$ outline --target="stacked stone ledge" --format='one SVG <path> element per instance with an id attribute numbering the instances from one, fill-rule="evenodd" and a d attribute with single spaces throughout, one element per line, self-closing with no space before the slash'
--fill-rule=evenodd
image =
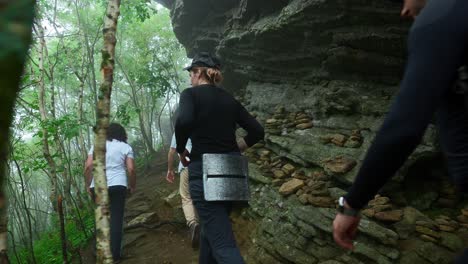
<path id="1" fill-rule="evenodd" d="M 294 130 L 302 130 L 312 128 L 313 124 L 312 119 L 307 113 L 300 111 L 290 113 L 286 113 L 285 108 L 281 106 L 276 108 L 274 113 L 272 117 L 265 120 L 265 133 L 273 135 L 281 135 L 290 133 Z"/>
<path id="2" fill-rule="evenodd" d="M 271 150 L 267 148 L 264 142 L 259 142 L 248 150 L 245 155 L 250 158 L 251 162 L 257 165 L 263 176 L 271 178 L 271 185 L 279 187 L 278 191 L 282 196 L 287 197 L 294 194 L 302 204 L 309 204 L 318 207 L 325 207 L 336 208 L 336 198 L 332 198 L 328 190 L 331 186 L 331 178 L 321 169 L 311 170 L 295 163 L 283 157 L 279 156 Z M 310 129 L 313 127 L 312 120 L 305 112 L 301 111 L 287 113 L 283 107 L 277 107 L 273 115 L 264 121 L 266 133 L 279 135 L 283 133 L 290 133 L 294 130 Z M 351 169 L 357 163 L 354 161 L 344 160 L 341 168 L 335 168 L 337 165 L 330 164 L 330 168 L 345 173 Z M 336 160 L 338 163 L 343 159 L 340 157 L 333 159 L 329 161 Z"/>
<path id="3" fill-rule="evenodd" d="M 353 130 L 349 136 L 347 135 L 341 134 L 339 133 L 335 134 L 331 134 L 323 136 L 321 138 L 323 144 L 332 144 L 340 147 L 359 148 L 362 144 L 363 139 L 360 130 Z"/>
<path id="4" fill-rule="evenodd" d="M 332 176 L 346 175 L 358 165 L 357 161 L 350 157 L 339 155 L 322 160 L 320 166 L 314 166 L 310 167 L 299 164 L 272 150 L 265 142 L 261 141 L 247 150 L 245 154 L 263 177 L 261 182 L 266 185 L 263 189 L 267 187 L 283 198 L 269 205 L 284 210 L 291 210 L 289 202 L 294 201 L 311 210 L 329 209 L 327 215 L 332 214 L 337 205 L 337 198 L 345 191 L 335 186 Z M 404 263 L 410 259 L 423 260 L 425 250 L 432 247 L 443 252 L 444 256 L 452 256 L 464 246 L 457 232 L 468 226 L 468 209 L 461 210 L 461 214 L 456 217 L 440 216 L 433 221 L 427 216 L 413 224 L 408 238 L 420 240 L 416 255 L 409 254 L 404 250 L 402 255 L 396 246 L 402 238 L 393 231 L 398 223 L 404 224 L 405 210 L 391 202 L 389 197 L 377 195 L 362 212 L 364 218 L 363 223 L 367 226 L 375 221 L 384 227 L 385 233 L 392 234 L 391 242 L 377 233 L 382 231 L 372 231 L 360 228 L 365 243 L 360 243 L 355 254 L 364 256 L 370 261 L 364 263 Z M 311 223 L 299 218 L 292 218 L 283 224 L 287 225 L 292 224 L 288 232 L 293 232 L 302 243 L 296 247 L 274 241 L 286 235 L 269 229 L 261 223 L 256 238 L 256 247 L 270 263 L 273 259 L 279 263 L 288 262 L 295 263 L 320 263 L 324 261 L 316 251 L 308 248 L 321 246 L 334 248 L 339 256 L 326 260 L 335 263 L 358 263 L 356 258 L 338 254 L 342 250 L 338 250 L 331 239 L 321 239 L 320 232 L 331 233 L 332 219 L 329 215 L 328 223 Z M 297 130 L 314 128 L 308 125 L 297 126 L 301 124 L 312 124 L 312 118 L 308 117 L 304 111 L 288 113 L 282 107 L 278 107 L 273 115 L 263 120 L 267 135 L 285 135 Z M 323 144 L 346 148 L 359 148 L 364 141 L 360 130 L 354 130 L 349 134 L 341 133 L 331 134 L 321 138 Z M 446 202 L 459 202 L 452 186 L 446 186 L 441 193 L 437 203 L 442 204 Z M 426 259 L 427 263 L 437 264 L 438 258 L 432 261 Z M 260 208 L 252 209 L 255 214 L 259 213 Z M 253 192 L 257 192 L 261 189 L 256 187 Z M 382 240 L 378 243 L 372 242 L 376 240 Z M 288 246 L 288 250 L 283 249 Z"/>

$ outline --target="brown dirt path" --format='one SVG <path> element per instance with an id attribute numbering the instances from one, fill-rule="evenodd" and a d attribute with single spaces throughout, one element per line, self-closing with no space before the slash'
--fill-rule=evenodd
<path id="1" fill-rule="evenodd" d="M 124 259 L 121 264 L 131 264 L 135 263 L 144 264 L 155 264 L 160 263 L 169 264 L 186 264 L 197 263 L 198 257 L 198 251 L 193 250 L 190 245 L 189 232 L 185 222 L 181 208 L 180 196 L 174 197 L 171 202 L 174 207 L 170 206 L 164 199 L 178 189 L 179 184 L 178 180 L 173 184 L 169 184 L 165 179 L 166 164 L 161 164 L 152 168 L 149 173 L 139 178 L 137 185 L 137 192 L 127 200 L 126 211 L 126 222 L 130 221 L 136 216 L 142 213 L 156 212 L 158 219 L 149 225 L 165 222 L 174 222 L 171 224 L 166 224 L 156 228 L 146 228 L 142 227 L 128 230 L 125 230 L 124 247 Z"/>

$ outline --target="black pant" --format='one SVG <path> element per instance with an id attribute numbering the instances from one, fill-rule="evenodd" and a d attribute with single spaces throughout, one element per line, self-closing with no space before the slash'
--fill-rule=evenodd
<path id="1" fill-rule="evenodd" d="M 410 37 L 410 48 L 417 50 L 407 68 L 408 82 L 402 82 L 407 86 L 416 85 L 423 86 L 413 98 L 415 102 L 420 102 L 419 97 L 423 93 L 433 100 L 424 100 L 428 104 L 437 109 L 437 122 L 442 150 L 446 155 L 449 173 L 457 187 L 464 193 L 468 193 L 468 114 L 463 95 L 456 94 L 451 91 L 453 77 L 458 67 L 463 63 L 467 63 L 468 53 L 468 19 L 466 15 L 467 2 L 462 0 L 450 0 L 446 1 L 429 1 L 423 13 L 417 18 Z M 422 85 L 416 73 L 423 67 L 417 67 L 417 63 L 426 64 L 435 71 L 428 71 L 422 74 L 430 75 L 437 72 L 436 77 L 424 78 L 431 85 Z M 468 249 L 465 249 L 462 254 L 455 259 L 454 264 L 463 264 L 468 263 Z M 409 107 L 424 109 L 424 105 L 419 105 L 417 103 Z M 429 32 L 441 41 L 431 41 Z M 445 38 L 444 34 L 450 34 L 452 38 Z M 436 49 L 444 51 L 434 55 Z M 434 46 L 430 48 L 422 47 L 428 45 Z M 458 26 L 455 30 L 453 25 Z M 403 86 L 403 88 L 411 89 Z"/>
<path id="2" fill-rule="evenodd" d="M 455 260 L 454 264 L 464 264 L 468 263 L 468 249 L 465 249 L 462 255 L 461 255 Z"/>
<path id="3" fill-rule="evenodd" d="M 108 189 L 109 200 L 110 212 L 110 228 L 111 250 L 114 261 L 120 260 L 121 256 L 121 247 L 123 235 L 123 224 L 124 216 L 125 202 L 127 187 L 118 185 L 116 186 L 110 186 Z M 93 200 L 95 199 L 95 195 L 94 188 L 92 188 Z"/>
<path id="4" fill-rule="evenodd" d="M 193 161 L 189 166 L 190 192 L 193 202 L 199 216 L 201 227 L 199 263 L 202 264 L 243 264 L 244 262 L 236 243 L 233 232 L 229 216 L 232 206 L 232 202 L 211 202 L 204 199 L 202 176 L 202 165 L 201 161 Z"/>

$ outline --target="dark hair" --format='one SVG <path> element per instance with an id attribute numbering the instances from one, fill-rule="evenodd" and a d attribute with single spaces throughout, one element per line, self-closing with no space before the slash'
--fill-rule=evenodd
<path id="1" fill-rule="evenodd" d="M 108 128 L 107 133 L 107 140 L 111 141 L 114 139 L 118 140 L 119 141 L 127 143 L 127 134 L 124 128 L 124 127 L 117 123 L 111 123 Z"/>

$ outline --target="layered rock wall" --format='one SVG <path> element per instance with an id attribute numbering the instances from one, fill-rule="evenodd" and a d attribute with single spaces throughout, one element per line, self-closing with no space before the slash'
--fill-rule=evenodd
<path id="1" fill-rule="evenodd" d="M 455 191 L 447 179 L 435 143 L 435 131 L 431 126 L 421 144 L 405 165 L 364 213 L 355 250 L 351 255 L 336 247 L 332 240 L 331 229 L 337 199 L 354 179 L 366 151 L 398 90 L 398 82 L 402 77 L 405 58 L 405 45 L 409 24 L 399 18 L 399 6 L 387 1 L 355 0 L 223 0 L 175 0 L 169 4 L 175 33 L 190 56 L 199 51 L 213 51 L 223 59 L 225 78 L 224 87 L 236 95 L 265 126 L 267 130 L 265 141 L 250 149 L 247 154 L 251 161 L 252 195 L 251 207 L 243 212 L 243 216 L 255 224 L 248 244 L 249 250 L 244 252 L 249 263 L 447 263 L 464 246 L 468 245 L 468 210 L 462 210 L 468 204 Z M 236 232 L 243 232 L 243 228 L 237 228 Z"/>

